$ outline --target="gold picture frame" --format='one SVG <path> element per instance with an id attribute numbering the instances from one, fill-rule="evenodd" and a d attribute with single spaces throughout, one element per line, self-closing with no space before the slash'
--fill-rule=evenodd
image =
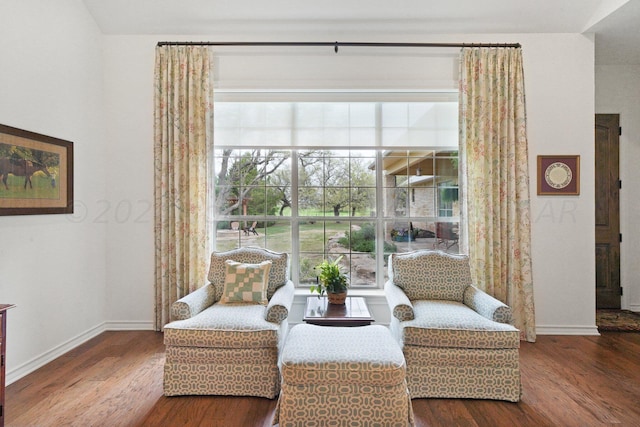
<path id="1" fill-rule="evenodd" d="M 537 195 L 580 195 L 580 155 L 539 155 L 537 158 Z"/>
<path id="2" fill-rule="evenodd" d="M 73 143 L 68 141 L 0 124 L 0 215 L 73 214 Z"/>

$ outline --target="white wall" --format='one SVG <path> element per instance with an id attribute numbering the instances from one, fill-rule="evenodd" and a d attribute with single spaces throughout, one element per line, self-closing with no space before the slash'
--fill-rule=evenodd
<path id="1" fill-rule="evenodd" d="M 108 169 L 107 198 L 95 210 L 95 214 L 103 214 L 108 223 L 107 260 L 107 281 L 109 289 L 107 300 L 108 319 L 112 322 L 111 327 L 118 329 L 154 329 L 154 245 L 153 222 L 154 215 L 153 124 L 153 80 L 155 53 L 155 43 L 151 40 L 140 43 L 139 38 L 109 38 L 104 47 L 105 101 Z"/>
<path id="2" fill-rule="evenodd" d="M 80 0 L 64 0 L 53 2 L 46 0 L 3 0 L 0 5 L 0 123 L 74 142 L 75 164 L 75 198 L 78 203 L 91 205 L 97 200 L 105 198 L 105 143 L 103 121 L 101 34 Z M 7 381 L 11 382 L 91 336 L 103 327 L 105 321 L 106 275 L 105 225 L 70 215 L 0 216 L 0 302 L 18 305 L 8 312 L 7 357 Z"/>
<path id="3" fill-rule="evenodd" d="M 595 334 L 594 263 L 594 202 L 593 181 L 594 45 L 591 37 L 573 34 L 529 34 L 482 36 L 407 37 L 372 34 L 368 41 L 468 41 L 519 42 L 523 45 L 529 129 L 534 277 L 538 333 Z M 216 85 L 218 89 L 258 88 L 367 89 L 453 89 L 457 87 L 457 51 L 361 49 L 341 48 L 337 55 L 329 48 L 310 50 L 235 48 L 219 48 L 215 63 Z M 153 200 L 152 165 L 153 67 L 155 42 L 162 40 L 179 40 L 171 36 L 105 36 L 106 111 L 109 124 L 110 163 L 122 167 L 120 177 L 111 176 L 109 182 L 119 182 L 125 176 L 138 176 L 137 180 L 127 180 L 127 185 L 109 186 L 110 198 L 114 203 L 125 200 L 146 205 Z M 149 321 L 152 311 L 153 258 L 151 216 L 144 215 L 144 223 L 110 224 L 108 258 L 110 320 L 137 323 Z M 540 197 L 536 195 L 536 156 L 545 154 L 577 154 L 581 156 L 581 195 L 572 197 Z M 372 298 L 376 320 L 388 322 L 388 312 L 380 299 Z M 292 322 L 300 321 L 302 298 L 298 298 Z M 219 36 L 197 36 L 192 40 L 225 40 Z M 294 39 L 323 40 L 327 37 L 306 35 Z M 130 157 L 130 149 L 135 149 L 139 156 Z M 353 39 L 341 35 L 342 40 Z"/>
<path id="4" fill-rule="evenodd" d="M 4 0 L 0 5 L 0 123 L 75 141 L 76 214 L 0 218 L 0 301 L 19 304 L 9 314 L 8 377 L 9 383 L 61 352 L 105 329 L 151 329 L 153 322 L 153 71 L 155 42 L 178 37 L 101 36 L 79 0 Z M 594 315 L 594 225 L 593 178 L 594 44 L 590 37 L 572 34 L 461 35 L 433 36 L 378 34 L 332 34 L 328 40 L 521 42 L 524 51 L 529 127 L 535 296 L 538 333 L 596 333 Z M 340 54 L 304 51 L 304 62 L 293 51 L 247 50 L 236 48 L 220 54 L 216 64 L 218 87 L 447 89 L 456 88 L 457 62 L 455 51 L 393 50 L 340 50 Z M 535 196 L 536 154 L 581 154 L 581 196 L 560 198 Z M 383 298 L 371 298 L 375 316 L 380 323 L 389 320 Z M 311 34 L 287 39 L 325 40 L 328 36 Z M 295 306 L 292 322 L 300 321 L 301 305 Z M 193 40 L 224 39 L 217 36 L 197 36 Z"/>
<path id="5" fill-rule="evenodd" d="M 532 252 L 533 256 L 537 330 L 542 334 L 598 334 L 595 325 L 595 239 L 594 168 L 594 47 L 592 39 L 581 35 L 533 36 L 534 44 L 524 44 L 526 93 L 529 139 L 530 175 L 530 191 L 532 195 Z M 537 155 L 574 154 L 580 155 L 580 196 L 536 196 L 537 176 Z"/>
<path id="6" fill-rule="evenodd" d="M 609 65 L 597 66 L 595 71 L 596 83 L 596 113 L 603 114 L 620 114 L 620 124 L 622 128 L 622 134 L 620 138 L 620 174 L 623 184 L 621 192 L 620 203 L 621 232 L 623 236 L 621 247 L 621 283 L 624 289 L 624 294 L 622 298 L 622 308 L 640 312 L 640 265 L 637 261 L 640 250 L 640 198 L 638 194 L 637 187 L 640 180 L 640 169 L 637 164 L 640 157 L 640 65 L 615 66 Z"/>

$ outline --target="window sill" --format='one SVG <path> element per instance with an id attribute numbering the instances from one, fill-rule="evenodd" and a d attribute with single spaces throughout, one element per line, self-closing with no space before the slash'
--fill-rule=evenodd
<path id="1" fill-rule="evenodd" d="M 348 296 L 363 297 L 368 298 L 366 297 L 376 298 L 385 297 L 383 289 L 366 289 L 357 288 L 353 289 L 348 289 Z M 295 290 L 295 294 L 296 298 L 300 298 L 304 297 L 318 295 L 315 293 L 311 293 L 308 288 L 299 288 Z"/>

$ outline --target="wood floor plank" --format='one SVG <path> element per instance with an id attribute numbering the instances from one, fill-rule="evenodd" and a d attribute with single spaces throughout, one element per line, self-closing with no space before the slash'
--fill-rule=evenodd
<path id="1" fill-rule="evenodd" d="M 603 346 L 588 339 L 586 345 L 580 346 L 565 344 L 568 349 L 566 359 L 561 359 L 556 356 L 555 361 L 558 365 L 566 366 L 569 361 L 577 366 L 566 371 L 566 375 L 575 387 L 571 389 L 573 399 L 587 407 L 598 421 L 606 424 L 625 423 L 637 423 L 640 418 L 640 403 L 637 398 L 640 394 L 640 370 L 634 369 L 628 369 L 633 360 L 629 358 L 631 351 L 619 351 L 612 345 Z M 609 344 L 617 341 L 616 336 L 612 334 L 607 340 Z M 634 360 L 638 360 L 640 353 L 636 351 Z"/>
<path id="2" fill-rule="evenodd" d="M 575 389 L 580 386 L 575 383 L 576 375 L 580 374 L 581 365 L 572 362 L 568 357 L 567 349 L 562 347 L 562 343 L 555 341 L 555 345 L 548 345 L 548 340 L 555 340 L 551 336 L 547 340 L 531 345 L 529 355 L 531 360 L 524 360 L 522 364 L 524 392 L 523 397 L 523 403 L 529 403 L 540 419 L 544 419 L 544 425 L 583 426 L 593 425 L 597 418 L 594 414 L 592 402 L 587 403 L 588 397 L 585 393 L 581 394 Z M 561 364 L 555 359 L 561 354 Z M 548 407 L 554 407 L 553 411 L 549 414 Z"/>
<path id="3" fill-rule="evenodd" d="M 269 427 L 275 413 L 276 400 L 248 397 L 212 396 L 165 397 L 162 393 L 164 350 L 162 333 L 147 331 L 105 332 L 7 387 L 5 425 L 15 427 L 86 426 L 143 427 L 205 426 L 210 427 Z M 522 343 L 520 350 L 523 396 L 520 403 L 485 400 L 450 399 L 414 399 L 413 405 L 417 427 L 462 426 L 476 427 L 547 426 L 640 426 L 640 334 L 604 332 L 601 336 L 539 336 L 536 343 Z"/>
<path id="4" fill-rule="evenodd" d="M 538 425 L 542 427 L 539 418 L 530 411 L 526 401 L 517 403 L 509 402 L 502 402 L 483 400 L 462 400 L 469 414 L 471 415 L 478 426 L 510 427 L 524 425 Z M 499 420 L 498 424 L 495 420 Z"/>
<path id="5" fill-rule="evenodd" d="M 416 427 L 441 426 L 479 427 L 471 415 L 466 409 L 462 400 L 446 399 L 414 399 L 412 402 Z"/>

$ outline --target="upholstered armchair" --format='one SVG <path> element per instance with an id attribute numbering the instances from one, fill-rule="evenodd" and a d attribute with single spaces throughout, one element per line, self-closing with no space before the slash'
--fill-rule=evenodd
<path id="1" fill-rule="evenodd" d="M 385 285 L 385 292 L 392 315 L 390 329 L 403 350 L 407 366 L 407 383 L 412 398 L 468 398 L 519 401 L 521 393 L 519 358 L 519 331 L 512 324 L 512 313 L 509 307 L 472 285 L 468 256 L 448 254 L 441 251 L 419 250 L 414 252 L 391 254 L 388 261 L 389 279 Z"/>
<path id="2" fill-rule="evenodd" d="M 210 283 L 174 303 L 171 308 L 171 322 L 164 326 L 164 342 L 166 346 L 166 356 L 164 372 L 164 392 L 165 396 L 184 395 L 236 395 L 275 398 L 280 392 L 280 376 L 277 362 L 288 328 L 288 317 L 294 297 L 294 285 L 289 279 L 289 259 L 287 253 L 278 253 L 260 248 L 242 248 L 224 252 L 212 253 L 208 279 Z"/>

